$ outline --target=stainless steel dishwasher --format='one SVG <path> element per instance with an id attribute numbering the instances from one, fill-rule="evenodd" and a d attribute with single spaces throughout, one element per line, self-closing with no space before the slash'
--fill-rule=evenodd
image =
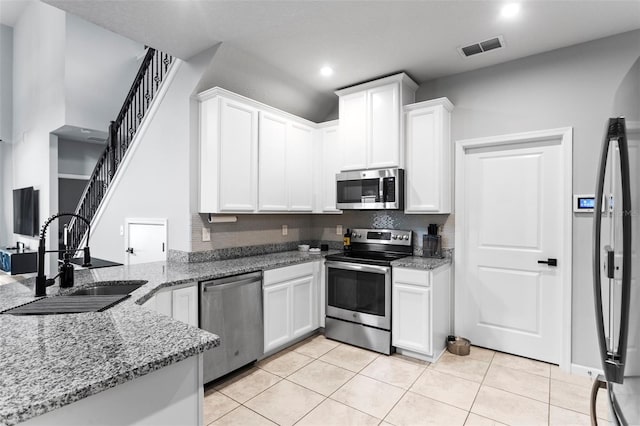
<path id="1" fill-rule="evenodd" d="M 263 318 L 262 295 L 262 272 L 253 273 L 226 277 L 199 283 L 200 300 L 200 328 L 221 336 L 221 345 L 204 352 L 204 382 L 207 383 L 256 360 L 263 355 Z"/>

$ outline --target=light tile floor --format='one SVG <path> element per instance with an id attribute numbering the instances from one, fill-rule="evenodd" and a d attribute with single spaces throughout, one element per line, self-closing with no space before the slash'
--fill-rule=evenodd
<path id="1" fill-rule="evenodd" d="M 208 385 L 205 391 L 204 425 L 213 425 L 484 425 L 590 425 L 589 408 L 590 379 L 564 373 L 557 366 L 472 346 L 470 356 L 461 357 L 445 353 L 437 363 L 431 364 L 398 355 L 387 356 L 336 342 L 319 335 L 304 341 L 220 382 Z M 599 424 L 608 424 L 604 392 L 600 392 L 598 402 Z"/>

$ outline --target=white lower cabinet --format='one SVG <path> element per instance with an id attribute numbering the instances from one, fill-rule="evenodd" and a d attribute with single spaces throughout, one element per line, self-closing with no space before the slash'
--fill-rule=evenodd
<path id="1" fill-rule="evenodd" d="M 319 279 L 317 262 L 310 262 L 292 266 L 265 271 L 263 278 L 264 349 L 265 353 L 284 346 L 297 338 L 309 333 L 318 328 L 317 285 Z"/>
<path id="2" fill-rule="evenodd" d="M 161 290 L 144 303 L 143 306 L 155 311 L 191 325 L 197 327 L 199 326 L 198 311 L 198 287 L 196 282 L 191 284 L 174 288 L 171 287 Z"/>
<path id="3" fill-rule="evenodd" d="M 263 304 L 264 326 L 264 353 L 270 350 L 286 344 L 291 338 L 291 309 L 292 305 L 291 300 L 291 285 L 288 281 L 283 283 L 268 285 L 263 287 Z"/>
<path id="4" fill-rule="evenodd" d="M 198 288 L 196 284 L 188 287 L 177 289 L 172 291 L 172 317 L 177 320 L 181 321 L 193 326 L 198 327 L 199 323 L 198 318 Z"/>
<path id="5" fill-rule="evenodd" d="M 397 352 L 432 362 L 437 360 L 446 347 L 446 339 L 450 332 L 450 306 L 451 300 L 450 265 L 445 265 L 430 271 L 406 268 L 393 268 L 392 277 L 392 345 L 396 347 Z"/>

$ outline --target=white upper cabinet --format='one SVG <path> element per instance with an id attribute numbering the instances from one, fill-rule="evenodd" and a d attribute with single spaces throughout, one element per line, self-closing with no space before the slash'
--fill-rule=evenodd
<path id="1" fill-rule="evenodd" d="M 320 159 L 321 164 L 318 168 L 316 191 L 317 195 L 316 207 L 316 211 L 320 213 L 340 213 L 343 211 L 336 209 L 336 174 L 340 171 L 342 163 L 340 152 L 340 142 L 338 138 L 338 125 L 336 120 L 332 122 L 323 123 L 319 131 L 319 135 L 317 143 L 318 147 L 316 157 Z"/>
<path id="2" fill-rule="evenodd" d="M 397 82 L 376 88 L 367 91 L 369 114 L 367 162 L 368 168 L 397 167 L 401 165 L 400 156 L 402 149 L 402 139 L 400 139 L 400 103 L 400 86 Z"/>
<path id="3" fill-rule="evenodd" d="M 452 147 L 450 137 L 450 117 L 453 105 L 446 97 L 404 106 L 405 116 L 406 146 L 405 168 L 406 184 L 405 213 L 411 213 L 422 214 L 426 213 L 447 214 L 452 212 Z"/>
<path id="4" fill-rule="evenodd" d="M 339 138 L 342 154 L 342 161 L 341 170 L 365 169 L 367 165 L 367 93 L 364 91 L 344 96 L 340 96 L 339 105 L 339 113 L 340 117 L 339 126 Z"/>
<path id="5" fill-rule="evenodd" d="M 200 194 L 199 212 L 206 213 L 300 212 L 312 212 L 314 208 L 314 173 L 320 166 L 320 159 L 313 156 L 317 130 L 314 123 L 217 87 L 197 95 L 200 102 Z"/>
<path id="6" fill-rule="evenodd" d="M 288 211 L 299 211 L 310 212 L 313 210 L 314 186 L 313 176 L 314 164 L 313 152 L 314 136 L 314 129 L 308 126 L 293 122 L 291 122 L 288 128 L 286 156 L 286 165 L 289 200 Z"/>
<path id="7" fill-rule="evenodd" d="M 257 186 L 258 111 L 249 105 L 222 97 L 210 97 L 202 101 L 200 107 L 200 196 L 199 211 L 211 213 L 240 212 L 251 212 L 256 210 Z"/>
<path id="8" fill-rule="evenodd" d="M 313 210 L 313 155 L 314 129 L 277 115 L 261 112 L 259 127 L 259 175 L 258 179 L 259 195 L 258 200 L 260 212 L 294 211 L 309 212 Z"/>
<path id="9" fill-rule="evenodd" d="M 402 116 L 402 105 L 414 102 L 417 84 L 403 73 L 340 90 L 335 92 L 339 97 L 339 138 L 342 155 L 342 161 L 341 170 L 352 170 L 403 166 L 403 144 L 404 136 Z"/>
<path id="10" fill-rule="evenodd" d="M 287 153 L 287 131 L 288 123 L 284 118 L 260 111 L 259 132 L 259 169 L 258 173 L 259 191 L 258 201 L 260 211 L 288 211 L 287 177 L 286 169 Z"/>

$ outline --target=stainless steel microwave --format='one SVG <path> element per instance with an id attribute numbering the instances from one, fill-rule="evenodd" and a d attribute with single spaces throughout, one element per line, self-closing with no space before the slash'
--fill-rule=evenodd
<path id="1" fill-rule="evenodd" d="M 404 209 L 404 170 L 397 168 L 349 171 L 336 174 L 336 181 L 337 192 L 336 208 L 344 210 L 397 209 Z"/>

